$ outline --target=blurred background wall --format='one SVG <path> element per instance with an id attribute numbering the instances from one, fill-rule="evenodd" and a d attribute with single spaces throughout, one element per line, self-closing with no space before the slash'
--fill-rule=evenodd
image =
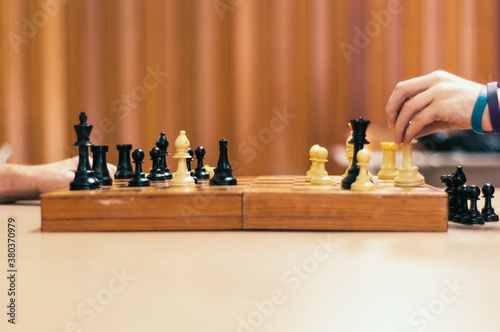
<path id="1" fill-rule="evenodd" d="M 204 145 L 207 150 L 207 162 L 214 165 L 218 157 L 218 142 L 223 136 L 229 140 L 230 159 L 237 174 L 299 174 L 308 168 L 308 149 L 315 143 L 328 147 L 345 143 L 348 120 L 359 116 L 372 120 L 368 140 L 375 141 L 392 140 L 392 133 L 386 129 L 385 104 L 395 84 L 399 81 L 442 69 L 478 82 L 499 81 L 499 3 L 495 0 L 140 0 L 18 0 L 0 1 L 0 142 L 12 144 L 10 163 L 45 163 L 76 155 L 74 126 L 78 121 L 78 112 L 85 111 L 94 127 L 93 143 L 110 145 L 109 161 L 116 163 L 115 144 L 130 143 L 147 151 L 153 146 L 161 131 L 165 131 L 171 144 L 169 151 L 174 154 L 173 142 L 181 129 L 186 130 L 192 146 Z M 327 165 L 331 173 L 341 173 L 341 168 L 332 161 Z"/>

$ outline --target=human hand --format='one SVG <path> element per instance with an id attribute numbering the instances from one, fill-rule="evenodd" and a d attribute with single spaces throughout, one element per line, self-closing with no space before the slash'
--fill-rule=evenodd
<path id="1" fill-rule="evenodd" d="M 448 129 L 471 129 L 471 118 L 474 106 L 483 85 L 464 79 L 443 71 L 437 71 L 430 74 L 398 83 L 388 101 L 386 108 L 386 115 L 389 128 L 394 129 L 395 133 L 394 141 L 398 144 L 402 142 L 407 143 L 411 142 L 414 138 L 424 136 L 437 131 Z M 487 105 L 483 115 L 482 123 L 483 131 L 492 131 Z"/>
<path id="2" fill-rule="evenodd" d="M 69 187 L 70 182 L 74 179 L 78 164 L 78 157 L 75 157 L 48 164 L 30 166 L 30 175 L 35 185 L 35 189 L 37 196 L 43 193 L 49 192 Z M 108 163 L 108 169 L 111 175 L 116 172 L 116 166 Z M 92 159 L 90 158 L 90 163 L 92 163 Z"/>

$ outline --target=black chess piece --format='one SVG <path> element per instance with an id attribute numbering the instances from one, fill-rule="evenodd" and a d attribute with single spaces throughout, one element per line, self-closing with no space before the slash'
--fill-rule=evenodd
<path id="1" fill-rule="evenodd" d="M 95 175 L 100 182 L 102 186 L 108 186 L 112 185 L 113 181 L 110 176 L 109 171 L 107 165 L 106 154 L 108 151 L 108 146 L 104 145 L 97 146 L 91 146 L 91 150 L 93 154 L 93 163 L 92 168 L 94 171 Z"/>
<path id="2" fill-rule="evenodd" d="M 194 180 L 195 184 L 198 184 L 198 180 L 191 168 L 191 163 L 193 160 L 193 156 L 194 154 L 192 149 L 190 148 L 189 147 L 187 151 L 190 156 L 190 157 L 186 159 L 186 162 L 187 170 L 190 174 L 190 175 Z"/>
<path id="3" fill-rule="evenodd" d="M 493 195 L 495 191 L 495 190 L 494 186 L 488 183 L 487 183 L 483 185 L 482 190 L 483 196 L 485 199 L 484 206 L 481 212 L 481 216 L 484 218 L 485 222 L 492 222 L 499 221 L 499 217 L 495 212 L 493 207 L 492 206 L 491 200 L 494 196 Z"/>
<path id="4" fill-rule="evenodd" d="M 444 175 L 440 177 L 441 181 L 441 183 L 444 183 L 446 187 L 445 192 L 447 193 L 448 197 L 448 220 L 453 220 L 455 213 L 455 206 L 453 206 L 452 202 L 454 202 L 456 193 L 452 192 L 453 183 L 452 185 L 451 175 Z"/>
<path id="5" fill-rule="evenodd" d="M 366 140 L 366 132 L 367 128 L 370 123 L 370 120 L 363 120 L 360 116 L 358 119 L 352 120 L 350 122 L 352 130 L 352 139 L 348 143 L 354 144 L 353 157 L 351 167 L 349 168 L 347 176 L 342 180 L 342 189 L 350 189 L 352 183 L 354 183 L 359 173 L 359 167 L 357 164 L 357 153 L 362 150 L 365 144 L 369 144 L 369 141 Z"/>
<path id="6" fill-rule="evenodd" d="M 132 144 L 122 144 L 116 146 L 118 151 L 119 155 L 117 170 L 114 176 L 115 179 L 131 179 L 134 174 L 130 157 L 130 152 L 132 149 Z"/>
<path id="7" fill-rule="evenodd" d="M 462 223 L 466 225 L 481 225 L 485 223 L 484 219 L 481 215 L 477 208 L 477 201 L 479 198 L 481 192 L 479 188 L 474 185 L 470 185 L 467 191 L 468 198 L 470 201 L 470 205 L 469 209 L 466 214 L 462 219 Z"/>
<path id="8" fill-rule="evenodd" d="M 233 170 L 229 162 L 227 148 L 228 150 L 228 141 L 223 138 L 219 142 L 219 147 L 220 153 L 218 162 L 216 167 L 214 170 L 214 176 L 210 180 L 210 185 L 237 185 L 237 180 L 232 174 Z"/>
<path id="9" fill-rule="evenodd" d="M 456 202 L 457 206 L 456 205 L 455 215 L 452 221 L 458 223 L 462 223 L 463 218 L 467 214 L 468 210 L 468 186 L 464 184 L 457 188 Z"/>
<path id="10" fill-rule="evenodd" d="M 164 174 L 166 179 L 168 180 L 172 179 L 173 176 L 170 172 L 169 168 L 168 168 L 166 159 L 169 154 L 167 150 L 168 149 L 169 143 L 165 135 L 165 132 L 162 132 L 156 143 L 156 145 L 161 151 L 160 169 L 161 169 Z"/>
<path id="11" fill-rule="evenodd" d="M 133 160 L 135 164 L 135 171 L 128 185 L 130 187 L 137 187 L 150 186 L 150 182 L 146 177 L 142 170 L 142 165 L 145 155 L 142 149 L 137 149 L 133 151 L 132 156 Z"/>
<path id="12" fill-rule="evenodd" d="M 147 177 L 150 181 L 165 181 L 166 179 L 164 172 L 161 170 L 160 166 L 161 154 L 161 150 L 157 147 L 153 147 L 150 151 L 150 155 L 152 162 L 152 167 Z"/>
<path id="13" fill-rule="evenodd" d="M 88 190 L 101 188 L 100 182 L 96 177 L 94 171 L 91 169 L 89 161 L 89 152 L 88 148 L 94 145 L 90 141 L 90 134 L 94 126 L 86 123 L 87 117 L 85 113 L 82 111 L 79 117 L 80 123 L 73 126 L 77 135 L 77 142 L 73 145 L 78 146 L 79 152 L 79 160 L 78 167 L 75 173 L 75 177 L 70 184 L 70 190 Z"/>
<path id="14" fill-rule="evenodd" d="M 209 179 L 210 177 L 209 173 L 206 170 L 203 164 L 203 160 L 206 153 L 204 146 L 200 146 L 196 148 L 194 152 L 196 156 L 197 160 L 197 166 L 195 170 L 195 176 L 199 179 Z"/>
<path id="15" fill-rule="evenodd" d="M 450 193 L 452 197 L 451 204 L 452 208 L 455 212 L 456 213 L 458 211 L 459 207 L 459 201 L 458 188 L 466 183 L 466 176 L 461 166 L 457 166 L 457 167 L 456 171 L 451 174 L 452 188 L 450 189 Z"/>
<path id="16" fill-rule="evenodd" d="M 462 212 L 465 203 L 465 209 L 467 209 L 467 202 L 466 193 L 464 196 L 463 190 L 461 196 L 459 193 L 459 188 L 463 186 L 466 182 L 466 177 L 461 166 L 457 166 L 456 171 L 451 174 L 451 178 L 452 186 L 449 191 L 450 199 L 450 207 L 449 211 L 454 211 L 454 216 L 449 220 L 460 223 L 463 216 L 466 211 Z"/>

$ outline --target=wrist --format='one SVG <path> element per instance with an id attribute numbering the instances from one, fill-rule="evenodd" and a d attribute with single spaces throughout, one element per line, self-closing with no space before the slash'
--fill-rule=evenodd
<path id="1" fill-rule="evenodd" d="M 27 196 L 32 197 L 38 197 L 42 193 L 39 187 L 38 179 L 41 173 L 38 170 L 40 166 L 38 165 L 30 166 L 26 165 L 25 167 L 24 165 L 24 173 L 26 176 L 24 180 L 26 183 L 21 187 L 25 188 Z"/>
<path id="2" fill-rule="evenodd" d="M 32 169 L 37 166 L 32 166 L 13 164 L 6 163 L 4 164 L 0 164 L 0 202 L 11 202 L 20 199 L 33 198 L 38 197 L 40 193 L 37 189 L 36 172 Z"/>

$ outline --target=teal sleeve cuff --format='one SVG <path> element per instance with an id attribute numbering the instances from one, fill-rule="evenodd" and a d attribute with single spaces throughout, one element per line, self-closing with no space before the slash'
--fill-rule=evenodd
<path id="1" fill-rule="evenodd" d="M 482 119 L 483 115 L 487 102 L 487 89 L 485 85 L 481 90 L 479 95 L 474 106 L 473 112 L 472 114 L 471 121 L 472 129 L 477 133 L 484 134 L 482 127 Z"/>

